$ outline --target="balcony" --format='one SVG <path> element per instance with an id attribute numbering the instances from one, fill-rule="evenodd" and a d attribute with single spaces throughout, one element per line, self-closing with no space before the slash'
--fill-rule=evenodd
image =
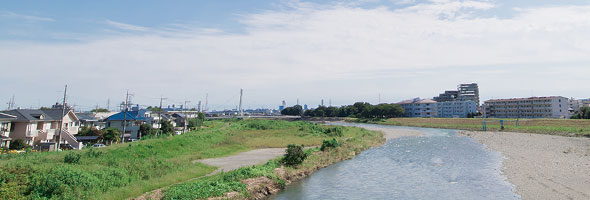
<path id="1" fill-rule="evenodd" d="M 37 130 L 30 130 L 26 132 L 26 137 L 37 137 L 39 135 L 39 131 Z"/>

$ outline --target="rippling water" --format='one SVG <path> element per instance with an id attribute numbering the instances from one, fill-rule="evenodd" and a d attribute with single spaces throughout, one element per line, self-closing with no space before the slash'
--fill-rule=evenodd
<path id="1" fill-rule="evenodd" d="M 500 175 L 501 158 L 499 153 L 485 150 L 483 145 L 470 138 L 455 135 L 453 130 L 402 127 L 406 129 L 418 130 L 424 133 L 425 137 L 406 137 L 388 140 L 386 144 L 380 147 L 370 149 L 350 160 L 338 163 L 321 170 L 301 181 L 290 185 L 283 191 L 270 199 L 495 199 L 521 199 L 518 195 L 513 192 L 513 186 Z M 400 127 L 391 126 L 360 124 L 345 124 L 357 126 L 375 126 L 395 129 Z"/>

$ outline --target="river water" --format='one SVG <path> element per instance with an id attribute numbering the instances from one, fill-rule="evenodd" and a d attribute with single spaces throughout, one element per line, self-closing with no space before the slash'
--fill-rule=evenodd
<path id="1" fill-rule="evenodd" d="M 280 193 L 269 198 L 274 199 L 419 199 L 477 199 L 521 199 L 514 191 L 513 185 L 507 182 L 500 172 L 501 162 L 501 154 L 487 150 L 483 145 L 468 137 L 456 136 L 454 130 L 389 126 L 365 124 L 333 123 L 338 125 L 400 129 L 411 129 L 420 131 L 425 135 L 420 137 L 405 137 L 388 140 L 383 146 L 370 149 L 361 153 L 352 159 L 335 164 L 320 170 L 303 180 L 289 185 Z"/>

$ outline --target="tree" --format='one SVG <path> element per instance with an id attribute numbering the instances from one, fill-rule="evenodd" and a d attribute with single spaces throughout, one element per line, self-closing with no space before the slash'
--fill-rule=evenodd
<path id="1" fill-rule="evenodd" d="M 162 133 L 163 134 L 172 134 L 174 133 L 174 129 L 172 125 L 169 121 L 161 121 L 160 126 L 161 124 L 160 130 Z"/>
<path id="2" fill-rule="evenodd" d="M 105 143 L 108 142 L 109 142 L 112 144 L 114 142 L 119 142 L 121 134 L 119 130 L 115 128 L 109 128 L 103 130 L 102 139 Z"/>
<path id="3" fill-rule="evenodd" d="M 157 130 L 153 128 L 150 124 L 141 124 L 139 128 L 139 131 L 142 137 L 153 135 L 155 135 Z"/>
<path id="4" fill-rule="evenodd" d="M 582 107 L 570 118 L 573 119 L 590 119 L 590 107 Z"/>
<path id="5" fill-rule="evenodd" d="M 301 116 L 303 114 L 303 110 L 301 106 L 299 105 L 295 105 L 295 106 L 284 108 L 281 112 L 282 115 Z"/>
<path id="6" fill-rule="evenodd" d="M 14 150 L 18 150 L 30 147 L 29 145 L 25 143 L 23 139 L 17 139 L 13 140 L 10 144 L 9 149 Z"/>
<path id="7" fill-rule="evenodd" d="M 104 112 L 109 112 L 109 110 L 104 108 L 99 108 L 91 110 L 91 112 L 97 113 Z"/>
<path id="8" fill-rule="evenodd" d="M 156 107 L 148 106 L 147 109 L 153 112 L 159 112 L 163 110 L 163 109 L 158 108 L 160 107 Z"/>
<path id="9" fill-rule="evenodd" d="M 80 131 L 79 131 L 77 135 L 82 136 L 102 136 L 102 131 L 97 129 L 93 127 L 82 127 Z"/>

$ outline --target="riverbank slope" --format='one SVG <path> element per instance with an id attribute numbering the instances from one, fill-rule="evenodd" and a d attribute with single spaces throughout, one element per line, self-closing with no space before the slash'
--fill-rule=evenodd
<path id="1" fill-rule="evenodd" d="M 504 131 L 511 132 L 537 133 L 541 134 L 556 135 L 575 137 L 590 137 L 590 120 L 570 119 L 519 119 L 517 124 L 516 119 L 504 119 Z M 482 119 L 472 118 L 401 118 L 379 119 L 366 119 L 348 118 L 344 121 L 356 123 L 366 123 L 386 125 L 420 127 L 433 128 L 454 129 L 474 131 L 482 131 Z M 491 119 L 487 119 L 487 131 L 501 131 L 500 119 Z"/>
<path id="2" fill-rule="evenodd" d="M 502 171 L 509 181 L 516 186 L 516 192 L 521 195 L 522 199 L 590 199 L 590 139 L 537 134 L 506 132 L 487 132 L 463 131 L 460 134 L 473 138 L 485 145 L 490 149 L 496 151 L 501 152 L 505 158 Z"/>

